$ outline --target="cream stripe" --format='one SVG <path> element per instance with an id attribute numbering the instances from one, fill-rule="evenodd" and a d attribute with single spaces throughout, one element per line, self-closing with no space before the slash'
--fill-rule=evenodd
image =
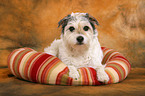
<path id="1" fill-rule="evenodd" d="M 111 53 L 110 57 L 111 57 L 116 54 L 121 54 L 119 52 L 113 51 L 115 52 Z"/>
<path id="2" fill-rule="evenodd" d="M 60 62 L 56 65 L 58 66 L 51 71 L 49 72 L 51 72 L 50 75 L 48 74 L 49 77 L 47 77 L 47 82 L 49 79 L 49 84 L 56 84 L 56 80 L 59 73 L 65 69 L 67 67 L 64 63 Z"/>
<path id="3" fill-rule="evenodd" d="M 104 69 L 106 70 L 104 71 L 107 71 L 112 74 L 109 74 L 112 76 L 113 82 L 110 83 L 115 83 L 119 82 L 119 77 L 117 73 L 113 68 L 109 67 L 108 67 Z"/>
<path id="4" fill-rule="evenodd" d="M 24 50 L 26 49 L 21 49 L 12 54 L 11 58 L 10 59 L 10 66 L 9 64 L 11 72 L 16 76 L 16 75 L 13 69 L 13 63 L 16 56 L 18 54 L 23 50 Z"/>
<path id="5" fill-rule="evenodd" d="M 112 53 L 111 53 L 107 60 L 105 61 L 107 62 L 111 60 L 109 59 L 113 57 L 112 56 L 119 53 L 120 52 L 114 52 Z"/>
<path id="6" fill-rule="evenodd" d="M 55 58 L 57 57 L 51 57 L 51 59 L 50 57 L 46 63 L 45 61 L 45 64 L 40 65 L 39 69 L 38 70 L 37 76 L 39 76 L 37 78 L 38 82 L 41 82 L 42 71 L 43 72 L 45 67 Z M 44 78 L 44 77 L 43 76 L 43 78 Z"/>
<path id="7" fill-rule="evenodd" d="M 108 49 L 104 51 L 103 54 L 105 55 L 114 50 L 110 49 Z"/>
<path id="8" fill-rule="evenodd" d="M 26 54 L 25 55 L 22 59 L 20 63 L 19 70 L 21 77 L 26 80 L 27 79 L 24 75 L 24 68 L 25 68 L 27 64 L 26 64 L 28 59 L 33 55 L 38 52 L 35 51 L 32 51 Z"/>
<path id="9" fill-rule="evenodd" d="M 91 74 L 88 68 L 84 68 L 87 70 L 89 82 L 89 85 L 92 85 L 93 83 L 92 79 L 90 74 Z"/>
<path id="10" fill-rule="evenodd" d="M 31 66 L 32 68 L 34 61 L 35 63 L 38 58 L 39 60 L 39 57 L 43 54 L 45 53 L 42 53 L 38 55 L 34 58 L 33 59 L 30 64 L 28 68 L 28 78 L 32 81 L 30 76 Z"/>
<path id="11" fill-rule="evenodd" d="M 115 60 L 108 63 L 113 63 L 113 62 L 118 64 L 122 66 L 123 67 L 125 71 L 125 76 L 126 74 L 125 78 L 128 74 L 128 70 L 129 71 L 127 67 L 129 66 L 125 65 L 127 64 L 119 60 Z M 122 71 L 123 71 L 123 70 L 122 69 Z"/>

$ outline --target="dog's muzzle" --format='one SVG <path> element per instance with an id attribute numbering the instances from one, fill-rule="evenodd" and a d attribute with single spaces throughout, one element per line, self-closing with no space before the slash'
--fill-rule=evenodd
<path id="1" fill-rule="evenodd" d="M 82 45 L 84 40 L 84 37 L 82 36 L 78 36 L 76 39 L 79 45 Z"/>

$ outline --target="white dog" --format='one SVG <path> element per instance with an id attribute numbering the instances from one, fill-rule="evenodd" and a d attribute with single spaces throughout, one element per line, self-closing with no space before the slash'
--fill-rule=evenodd
<path id="1" fill-rule="evenodd" d="M 70 73 L 69 71 L 69 76 L 75 79 L 77 79 L 79 78 L 79 74 L 77 70 L 77 68 L 84 67 L 91 67 L 95 69 L 96 69 L 98 78 L 99 81 L 107 83 L 109 79 L 109 78 L 104 69 L 105 66 L 101 64 L 102 59 L 103 55 L 100 44 L 97 37 L 98 33 L 95 27 L 95 24 L 98 25 L 98 21 L 87 13 L 72 13 L 72 14 L 65 17 L 59 22 L 59 26 L 62 26 L 62 32 L 61 39 L 55 40 L 53 42 L 50 47 L 45 48 L 44 51 L 45 52 L 49 54 L 53 55 L 57 57 L 64 63 L 68 66 Z"/>

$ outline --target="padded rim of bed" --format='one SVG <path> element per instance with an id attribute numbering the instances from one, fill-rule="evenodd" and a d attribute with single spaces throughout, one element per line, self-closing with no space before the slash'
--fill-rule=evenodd
<path id="1" fill-rule="evenodd" d="M 54 56 L 42 52 L 38 52 L 30 48 L 21 48 L 13 51 L 8 57 L 8 66 L 13 75 L 21 79 L 27 80 L 33 82 L 41 83 L 46 84 L 67 85 L 100 85 L 105 84 L 100 82 L 97 79 L 96 70 L 90 67 L 87 67 L 79 68 L 78 71 L 80 75 L 80 77 L 78 80 L 72 79 L 74 78 L 69 77 L 69 70 L 67 66 L 58 58 Z M 104 56 L 102 62 L 102 64 L 106 64 L 105 70 L 109 77 L 110 78 L 107 84 L 113 83 L 117 83 L 125 79 L 129 73 L 131 69 L 131 65 L 127 59 L 121 54 L 118 52 L 108 48 L 104 47 L 102 47 L 102 49 Z"/>

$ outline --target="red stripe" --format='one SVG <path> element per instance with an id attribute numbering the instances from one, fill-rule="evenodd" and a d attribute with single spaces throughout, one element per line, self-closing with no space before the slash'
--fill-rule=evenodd
<path id="1" fill-rule="evenodd" d="M 8 67 L 10 70 L 10 61 L 13 54 L 18 51 L 18 50 L 19 49 L 15 50 L 11 53 L 9 54 L 7 64 L 8 62 Z M 11 61 L 13 62 L 15 61 Z M 13 67 L 13 63 L 12 64 Z"/>
<path id="2" fill-rule="evenodd" d="M 68 72 L 69 71 L 67 66 L 65 69 L 58 74 L 56 81 L 56 85 L 60 85 L 61 83 L 62 76 Z M 65 82 L 64 81 L 64 83 L 65 83 Z"/>
<path id="3" fill-rule="evenodd" d="M 101 85 L 101 84 L 97 79 L 97 75 L 96 70 L 90 67 L 89 68 L 93 82 L 93 85 Z"/>
<path id="4" fill-rule="evenodd" d="M 50 67 L 48 67 L 44 74 L 44 78 L 43 81 L 44 83 L 48 83 L 50 82 L 46 80 L 51 77 L 48 77 L 48 74 L 51 74 L 52 70 L 56 68 L 58 63 L 61 61 L 57 58 L 55 58 L 52 63 Z"/>
<path id="5" fill-rule="evenodd" d="M 82 78 L 81 80 L 82 84 L 80 85 L 86 85 L 84 84 L 85 78 L 85 74 L 84 76 L 83 68 L 80 68 L 80 70 Z"/>
<path id="6" fill-rule="evenodd" d="M 86 75 L 87 82 L 86 83 L 88 86 L 90 84 L 89 79 L 88 73 L 89 74 L 86 68 L 84 68 Z"/>
<path id="7" fill-rule="evenodd" d="M 109 48 L 105 48 L 103 51 L 103 53 L 104 53 L 107 54 L 109 52 L 106 53 L 106 51 L 111 50 Z"/>
<path id="8" fill-rule="evenodd" d="M 82 73 L 83 77 L 84 77 L 82 83 L 83 81 L 83 85 L 89 85 L 88 75 L 87 71 L 84 67 L 82 68 L 81 68 L 83 75 Z"/>
<path id="9" fill-rule="evenodd" d="M 104 64 L 108 62 L 106 61 L 108 61 L 110 60 L 110 56 L 113 55 L 111 54 L 115 52 L 112 50 L 105 50 L 108 51 L 106 54 L 104 54 L 102 62 L 103 60 Z"/>
<path id="10" fill-rule="evenodd" d="M 127 64 L 128 72 L 129 73 L 131 69 L 131 64 L 126 60 L 125 60 L 123 56 L 116 56 L 116 57 L 109 61 L 109 62 L 112 61 L 110 62 L 118 60 L 124 62 L 125 64 L 126 66 Z"/>
<path id="11" fill-rule="evenodd" d="M 72 80 L 73 80 L 70 76 L 69 78 L 68 76 L 67 85 L 72 85 Z"/>
<path id="12" fill-rule="evenodd" d="M 113 54 L 109 59 L 109 61 L 117 56 L 121 56 L 121 54 L 117 52 L 117 53 L 114 54 L 114 52 L 111 54 Z"/>
<path id="13" fill-rule="evenodd" d="M 101 48 L 103 52 L 106 48 L 107 47 L 101 47 Z"/>
<path id="14" fill-rule="evenodd" d="M 116 56 L 115 59 L 118 58 L 120 59 L 118 60 L 124 61 L 128 67 L 129 71 L 128 69 L 129 73 L 131 69 L 131 64 L 130 63 L 125 57 L 121 56 Z"/>
<path id="15" fill-rule="evenodd" d="M 127 78 L 126 77 L 126 72 L 124 68 L 119 64 L 115 62 L 113 62 L 109 63 L 106 67 L 107 67 L 115 67 L 110 65 L 110 66 L 109 65 L 109 64 L 113 64 L 119 66 L 121 70 L 122 72 L 123 70 L 123 76 L 124 74 L 123 79 Z M 119 71 L 120 75 L 121 75 L 120 71 L 117 69 Z"/>
<path id="16" fill-rule="evenodd" d="M 113 79 L 111 75 L 111 73 L 110 75 L 108 71 L 105 71 L 109 77 L 109 80 L 107 84 L 109 84 L 113 83 Z"/>
<path id="17" fill-rule="evenodd" d="M 23 77 L 21 76 L 20 73 L 19 67 L 21 62 L 23 58 L 27 53 L 31 52 L 32 51 L 28 51 L 24 53 L 20 58 L 18 62 L 17 69 L 18 73 L 20 77 L 21 78 Z"/>
<path id="18" fill-rule="evenodd" d="M 92 81 L 92 85 L 95 85 L 95 78 L 97 78 L 96 75 L 94 75 L 93 71 L 94 69 L 90 67 L 88 67 L 91 77 Z"/>
<path id="19" fill-rule="evenodd" d="M 35 51 L 33 49 L 26 47 L 22 48 L 19 49 L 26 49 L 24 50 L 29 49 L 31 51 Z"/>
<path id="20" fill-rule="evenodd" d="M 16 49 L 9 54 L 8 59 L 8 66 L 11 72 L 13 70 L 15 75 L 17 75 L 14 69 L 16 59 L 18 58 L 19 54 L 20 54 L 24 51 L 26 50 L 30 51 L 33 51 L 33 49 L 27 48 L 19 48 L 21 49 Z M 13 62 L 12 65 L 12 69 L 10 69 L 10 61 L 12 57 L 18 50 L 20 52 L 15 56 L 13 61 L 11 62 Z M 18 68 L 17 69 L 19 77 L 18 75 L 19 78 L 20 74 Z M 21 57 L 20 59 L 22 59 Z M 28 50 L 28 49 L 29 49 L 30 50 Z M 18 65 L 17 64 L 17 66 L 18 66 Z"/>
<path id="21" fill-rule="evenodd" d="M 39 82 L 38 78 L 39 80 L 38 74 L 39 76 L 40 71 L 42 68 L 44 64 L 46 64 L 47 63 L 47 65 L 45 67 L 49 64 L 47 62 L 47 61 L 51 59 L 53 56 L 52 55 L 49 57 L 45 60 L 44 60 L 43 64 L 42 63 L 38 70 L 36 76 L 37 74 L 37 78 L 38 79 L 35 80 Z M 42 77 L 42 72 L 41 75 Z M 43 67 L 43 69 L 44 69 L 44 68 Z"/>
<path id="22" fill-rule="evenodd" d="M 32 61 L 33 60 L 35 60 L 33 59 L 39 55 L 39 54 L 43 54 L 39 52 L 40 53 L 36 53 L 34 54 L 30 57 L 29 58 L 26 63 L 24 70 L 24 75 L 28 80 L 32 80 L 28 77 L 29 72 L 28 74 L 28 70 Z"/>
<path id="23" fill-rule="evenodd" d="M 41 83 L 46 83 L 44 82 L 45 80 L 45 78 L 47 77 L 46 73 L 47 75 L 47 71 L 48 73 L 52 66 L 53 66 L 58 63 L 55 63 L 60 60 L 58 58 L 54 58 L 52 61 L 47 64 L 48 65 L 44 67 L 46 68 L 44 68 L 41 76 Z"/>
<path id="24" fill-rule="evenodd" d="M 15 66 L 18 67 L 14 64 L 16 64 L 16 60 L 21 53 L 25 51 L 26 50 L 21 50 L 15 57 L 13 61 L 12 68 L 13 66 L 12 70 L 13 70 L 15 75 L 18 77 L 21 77 L 15 72 L 18 70 L 15 70 Z"/>
<path id="25" fill-rule="evenodd" d="M 117 73 L 119 77 L 119 81 L 122 81 L 120 80 L 124 79 L 125 75 L 125 71 L 123 71 L 123 75 L 124 74 L 122 79 L 122 76 L 120 72 L 116 67 L 112 66 L 108 66 L 106 67 L 110 67 L 114 69 Z"/>
<path id="26" fill-rule="evenodd" d="M 103 47 L 101 47 L 101 48 L 103 52 L 103 53 L 107 50 L 109 50 L 109 48 Z"/>
<path id="27" fill-rule="evenodd" d="M 41 56 L 38 60 L 37 59 L 33 66 L 31 70 L 30 76 L 32 80 L 32 82 L 36 82 L 36 75 L 39 67 L 44 61 L 46 59 L 50 56 L 52 56 L 48 54 L 44 54 L 42 55 Z"/>

